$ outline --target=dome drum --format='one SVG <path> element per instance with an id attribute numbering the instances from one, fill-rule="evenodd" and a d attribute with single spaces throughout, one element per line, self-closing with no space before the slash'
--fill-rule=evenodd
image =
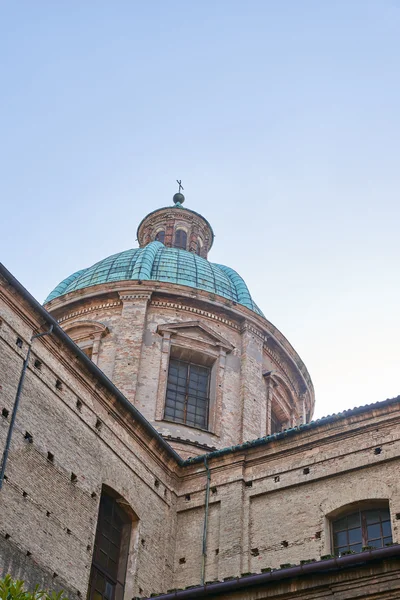
<path id="1" fill-rule="evenodd" d="M 175 207 L 164 208 L 149 214 L 138 227 L 139 247 L 115 254 L 66 278 L 47 296 L 46 306 L 72 338 L 97 364 L 129 400 L 183 456 L 200 454 L 207 448 L 230 446 L 304 423 L 313 415 L 314 399 L 312 383 L 304 364 L 286 339 L 265 317 L 254 301 L 244 280 L 230 267 L 209 262 L 206 257 L 214 239 L 212 229 L 204 218 L 177 203 Z"/>

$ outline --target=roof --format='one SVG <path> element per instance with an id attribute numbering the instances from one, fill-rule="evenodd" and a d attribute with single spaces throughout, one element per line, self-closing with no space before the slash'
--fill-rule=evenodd
<path id="1" fill-rule="evenodd" d="M 400 544 L 394 544 L 388 547 L 337 557 L 327 555 L 320 560 L 303 560 L 300 565 L 284 565 L 279 569 L 266 569 L 261 573 L 253 573 L 245 574 L 241 577 L 228 577 L 221 581 L 208 582 L 204 585 L 195 585 L 182 589 L 175 589 L 163 594 L 152 594 L 151 598 L 156 597 L 160 600 L 193 600 L 197 598 L 210 597 L 223 594 L 227 598 L 231 598 L 236 591 L 243 596 L 249 597 L 249 588 L 258 588 L 258 595 L 253 591 L 254 597 L 260 597 L 260 587 L 300 577 L 309 577 L 314 578 L 319 575 L 334 574 L 344 570 L 356 567 L 369 566 L 390 559 L 398 559 L 400 555 Z"/>
<path id="2" fill-rule="evenodd" d="M 153 281 L 174 283 L 210 292 L 242 305 L 262 316 L 264 316 L 252 298 L 246 284 L 237 272 L 226 266 L 212 263 L 194 253 L 181 249 L 165 247 L 161 242 L 153 241 L 144 247 L 128 250 L 112 255 L 85 269 L 79 270 L 62 281 L 46 298 L 45 303 L 70 292 L 96 285 L 113 282 L 130 280 Z"/>

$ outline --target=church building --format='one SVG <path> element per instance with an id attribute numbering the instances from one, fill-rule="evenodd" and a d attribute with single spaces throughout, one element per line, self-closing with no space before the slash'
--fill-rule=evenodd
<path id="1" fill-rule="evenodd" d="M 138 248 L 122 251 L 67 276 L 40 305 L 4 266 L 0 264 L 0 441 L 3 458 L 0 485 L 0 573 L 23 579 L 28 585 L 63 591 L 72 600 L 135 600 L 158 596 L 161 600 L 189 600 L 197 598 L 336 600 L 398 600 L 400 596 L 400 396 L 312 421 L 315 399 L 311 377 L 295 349 L 255 303 L 244 280 L 233 268 L 208 261 L 215 235 L 208 220 L 185 206 L 181 191 L 173 197 L 173 205 L 153 211 L 142 220 L 137 229 Z"/>

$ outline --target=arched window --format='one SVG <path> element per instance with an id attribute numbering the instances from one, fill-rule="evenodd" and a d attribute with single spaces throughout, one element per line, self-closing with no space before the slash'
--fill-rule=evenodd
<path id="1" fill-rule="evenodd" d="M 160 242 L 163 243 L 164 243 L 165 237 L 165 231 L 163 230 L 159 230 L 156 235 L 155 240 Z"/>
<path id="2" fill-rule="evenodd" d="M 375 548 L 381 548 L 392 542 L 392 536 L 390 516 L 388 507 L 380 507 L 354 511 L 348 513 L 332 522 L 333 551 L 335 555 L 339 556 L 345 552 L 351 551 L 356 552 L 362 551 L 362 548 L 368 546 Z"/>
<path id="3" fill-rule="evenodd" d="M 177 229 L 175 233 L 175 239 L 174 246 L 175 248 L 184 249 L 186 250 L 187 244 L 187 236 L 186 232 L 182 229 Z"/>
<path id="4" fill-rule="evenodd" d="M 124 592 L 126 569 L 129 550 L 129 543 L 131 534 L 132 518 L 122 507 L 126 502 L 115 493 L 107 488 L 101 495 L 95 541 L 87 600 L 122 600 Z"/>
<path id="5" fill-rule="evenodd" d="M 200 256 L 201 254 L 201 249 L 202 247 L 200 239 L 198 237 L 196 245 L 196 254 Z"/>

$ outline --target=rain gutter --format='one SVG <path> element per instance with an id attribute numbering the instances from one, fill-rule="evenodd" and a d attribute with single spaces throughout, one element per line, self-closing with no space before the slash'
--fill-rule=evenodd
<path id="1" fill-rule="evenodd" d="M 378 409 L 395 404 L 400 402 L 400 396 L 397 397 L 351 409 L 335 414 L 324 417 L 317 420 L 270 435 L 236 445 L 224 448 L 207 453 L 207 459 L 224 456 L 237 451 L 241 451 L 257 447 L 295 435 L 300 434 L 304 431 L 314 429 L 324 425 L 373 410 L 374 408 Z M 189 458 L 184 461 L 184 465 L 203 463 L 205 455 L 200 455 Z"/>
<path id="2" fill-rule="evenodd" d="M 165 594 L 156 595 L 158 600 L 188 600 L 221 594 L 233 593 L 254 586 L 259 586 L 303 576 L 315 575 L 319 573 L 331 573 L 342 569 L 360 566 L 392 558 L 400 558 L 400 545 L 396 545 L 379 549 L 305 564 L 282 569 L 278 569 L 267 573 L 257 574 L 199 586 L 184 590 L 179 590 Z M 155 594 L 151 598 L 154 600 Z"/>

